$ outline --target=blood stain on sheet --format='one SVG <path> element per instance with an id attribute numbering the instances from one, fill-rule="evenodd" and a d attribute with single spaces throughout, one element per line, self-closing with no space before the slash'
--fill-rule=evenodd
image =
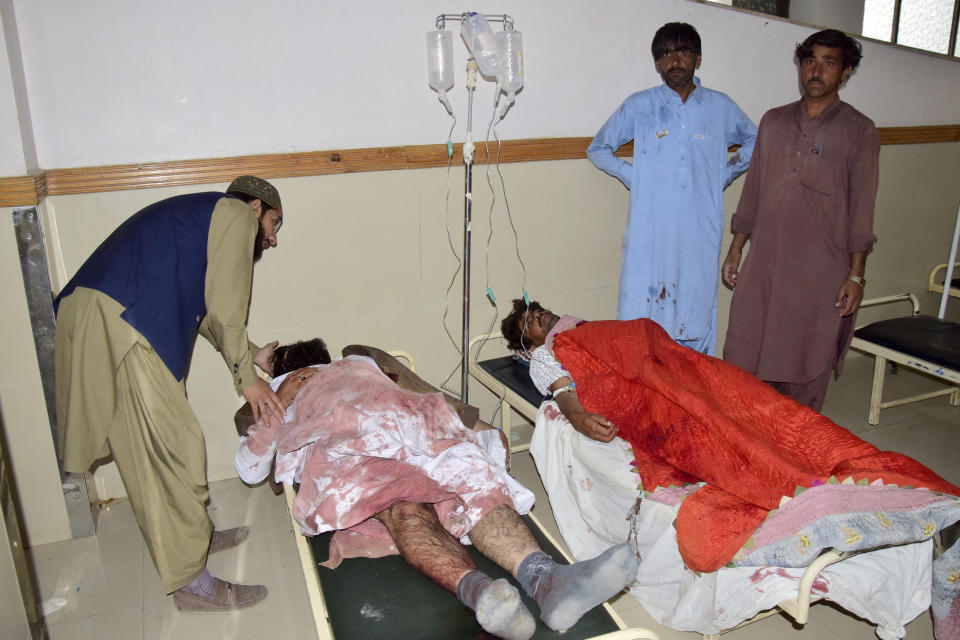
<path id="1" fill-rule="evenodd" d="M 785 578 L 794 579 L 786 570 L 780 567 L 769 567 L 759 569 L 752 574 L 750 578 L 751 582 L 755 584 L 771 575 L 778 575 Z"/>
<path id="2" fill-rule="evenodd" d="M 544 408 L 544 415 L 546 419 L 550 420 L 554 420 L 560 417 L 563 414 L 556 407 L 548 405 L 548 406 Z"/>
<path id="3" fill-rule="evenodd" d="M 829 580 L 822 576 L 817 576 L 811 586 L 811 591 L 816 591 L 825 594 L 829 593 Z"/>
<path id="4" fill-rule="evenodd" d="M 580 480 L 579 481 L 580 488 L 584 491 L 590 491 L 592 488 L 592 480 L 588 477 Z"/>

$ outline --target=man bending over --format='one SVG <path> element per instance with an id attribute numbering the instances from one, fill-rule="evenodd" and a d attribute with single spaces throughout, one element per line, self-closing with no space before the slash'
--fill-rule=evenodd
<path id="1" fill-rule="evenodd" d="M 553 630 L 568 630 L 586 612 L 611 597 L 633 580 L 639 563 L 627 544 L 611 548 L 596 558 L 572 565 L 560 565 L 542 551 L 518 514 L 529 512 L 534 496 L 514 480 L 479 445 L 478 435 L 467 429 L 439 393 L 420 394 L 399 388 L 368 356 L 352 355 L 331 364 L 296 369 L 273 380 L 278 396 L 288 409 L 284 427 L 258 422 L 241 441 L 236 460 L 239 476 L 251 484 L 263 480 L 274 465 L 277 481 L 301 483 L 293 511 L 305 534 L 347 529 L 363 532 L 384 528 L 410 566 L 427 575 L 475 611 L 478 623 L 489 633 L 506 639 L 528 639 L 537 627 L 514 586 L 505 579 L 494 580 L 477 569 L 458 539 L 474 544 L 479 551 L 514 576 L 522 588 L 540 606 L 541 618 Z"/>

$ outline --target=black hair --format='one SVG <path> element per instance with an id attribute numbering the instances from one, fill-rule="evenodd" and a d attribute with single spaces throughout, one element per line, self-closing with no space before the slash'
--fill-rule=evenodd
<path id="1" fill-rule="evenodd" d="M 273 376 L 276 377 L 297 369 L 318 364 L 328 364 L 332 361 L 323 339 L 317 338 L 306 341 L 301 341 L 288 345 L 282 345 L 275 348 L 273 356 Z"/>
<path id="2" fill-rule="evenodd" d="M 862 47 L 858 41 L 841 31 L 834 29 L 827 29 L 815 33 L 809 36 L 801 43 L 796 46 L 795 57 L 800 62 L 813 56 L 813 46 L 818 45 L 833 48 L 840 48 L 842 52 L 842 67 L 855 69 L 859 64 L 862 58 Z"/>
<path id="3" fill-rule="evenodd" d="M 701 55 L 701 39 L 695 28 L 691 24 L 676 22 L 672 22 L 664 25 L 658 29 L 654 37 L 651 47 L 652 54 L 655 61 L 673 50 L 687 49 L 697 55 Z"/>
<path id="4" fill-rule="evenodd" d="M 522 332 L 525 314 L 530 314 L 526 316 L 527 323 L 531 320 L 534 312 L 546 310 L 537 301 L 533 301 L 528 306 L 524 299 L 515 299 L 511 302 L 513 306 L 511 311 L 503 320 L 501 324 L 501 333 L 506 341 L 509 349 L 516 350 L 521 350 L 524 348 L 522 342 Z"/>

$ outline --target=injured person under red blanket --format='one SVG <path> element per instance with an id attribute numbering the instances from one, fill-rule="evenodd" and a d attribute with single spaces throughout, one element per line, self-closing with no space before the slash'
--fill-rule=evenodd
<path id="1" fill-rule="evenodd" d="M 740 368 L 675 343 L 653 320 L 583 322 L 569 316 L 560 317 L 539 305 L 518 300 L 501 328 L 511 348 L 531 349 L 531 376 L 542 392 L 552 391 L 559 407 L 578 431 L 597 440 L 609 441 L 616 435 L 631 443 L 644 495 L 664 487 L 707 483 L 684 498 L 675 522 L 678 547 L 687 567 L 709 573 L 729 564 L 784 497 L 829 483 L 882 484 L 958 497 L 960 490 L 914 459 L 893 451 L 881 451 L 822 415 L 784 395 Z M 934 618 L 939 626 L 949 618 L 957 621 L 960 610 L 960 549 L 956 544 L 937 559 L 934 572 Z M 960 507 L 940 510 L 940 521 L 918 522 L 914 539 L 926 539 L 958 520 Z M 881 535 L 861 542 L 860 549 L 887 544 Z M 845 539 L 834 546 L 844 548 Z"/>

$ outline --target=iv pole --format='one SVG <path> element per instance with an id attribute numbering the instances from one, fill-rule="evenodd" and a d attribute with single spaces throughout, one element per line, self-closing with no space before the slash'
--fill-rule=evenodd
<path id="1" fill-rule="evenodd" d="M 464 403 L 468 403 L 468 387 L 470 300 L 472 198 L 472 171 L 475 146 L 472 139 L 472 109 L 478 69 L 476 61 L 471 56 L 467 63 L 467 84 L 468 95 L 467 118 L 467 130 L 466 137 L 463 147 L 463 157 L 465 168 L 464 198 L 463 277 L 463 295 L 461 363 L 461 389 L 460 400 Z"/>
<path id="2" fill-rule="evenodd" d="M 467 75 L 466 87 L 468 91 L 467 120 L 467 128 L 463 151 L 463 159 L 465 167 L 463 271 L 463 313 L 461 358 L 461 387 L 460 400 L 466 404 L 468 397 L 469 358 L 470 290 L 472 189 L 472 172 L 475 148 L 472 133 L 472 107 L 478 72 L 478 66 L 473 56 L 469 56 L 466 67 Z M 437 17 L 435 22 L 437 30 L 444 30 L 446 20 L 463 22 L 470 14 L 462 13 L 460 14 L 442 14 Z M 493 15 L 483 14 L 487 21 L 502 22 L 506 31 L 512 31 L 514 26 L 513 18 L 505 14 L 497 14 Z"/>

